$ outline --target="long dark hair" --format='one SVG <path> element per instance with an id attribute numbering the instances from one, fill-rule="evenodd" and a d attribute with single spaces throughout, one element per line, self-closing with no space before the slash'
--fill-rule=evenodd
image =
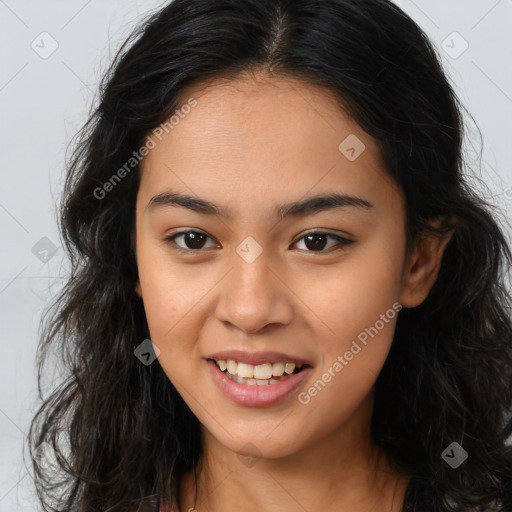
<path id="1" fill-rule="evenodd" d="M 438 277 L 427 299 L 418 307 L 400 310 L 391 351 L 376 382 L 372 432 L 373 440 L 389 454 L 403 473 L 411 476 L 404 511 L 489 510 L 512 512 L 512 449 L 507 443 L 512 433 L 512 344 L 511 297 L 503 280 L 512 260 L 510 249 L 492 209 L 469 185 L 464 173 L 462 107 L 442 69 L 440 56 L 423 31 L 390 0 L 175 0 L 145 20 L 119 49 L 101 84 L 99 102 L 81 131 L 70 161 L 58 222 L 71 264 L 70 279 L 45 313 L 37 361 L 40 408 L 32 421 L 28 438 L 37 492 L 45 510 L 101 512 L 153 510 L 178 503 L 179 477 L 195 467 L 201 454 L 200 425 L 158 364 L 143 365 L 133 351 L 149 334 L 143 304 L 134 291 L 137 272 L 133 241 L 135 200 L 139 182 L 138 163 L 105 191 L 105 184 L 128 161 L 153 129 L 171 117 L 184 97 L 184 88 L 200 79 L 237 77 L 240 73 L 263 69 L 273 76 L 294 77 L 333 92 L 353 119 L 378 142 L 386 168 L 406 197 L 406 234 L 409 249 L 416 236 L 428 232 L 427 220 L 437 217 L 446 219 L 437 232 L 456 229 L 446 249 Z M 46 396 L 41 382 L 52 350 L 65 368 L 61 382 Z M 441 454 L 456 441 L 469 457 L 455 470 Z M 47 469 L 38 451 L 42 445 L 50 449 L 55 458 L 54 471 Z"/>

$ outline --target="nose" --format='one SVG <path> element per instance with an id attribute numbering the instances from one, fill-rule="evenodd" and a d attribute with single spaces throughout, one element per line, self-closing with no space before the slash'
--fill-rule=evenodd
<path id="1" fill-rule="evenodd" d="M 250 334 L 257 333 L 272 325 L 287 325 L 292 321 L 293 312 L 292 293 L 277 269 L 273 267 L 263 253 L 256 260 L 249 263 L 236 254 L 233 259 L 233 267 L 226 277 L 222 280 L 216 309 L 216 318 L 230 328 L 235 328 Z"/>

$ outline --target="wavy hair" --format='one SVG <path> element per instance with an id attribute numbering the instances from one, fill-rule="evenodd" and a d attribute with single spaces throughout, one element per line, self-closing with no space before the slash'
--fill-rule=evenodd
<path id="1" fill-rule="evenodd" d="M 389 454 L 401 472 L 411 476 L 403 511 L 512 511 L 512 343 L 511 296 L 505 285 L 505 272 L 511 268 L 512 254 L 494 208 L 472 189 L 465 169 L 462 107 L 442 68 L 437 50 L 416 23 L 389 0 L 174 0 L 146 18 L 119 48 L 101 82 L 97 103 L 80 131 L 70 159 L 58 219 L 63 243 L 71 264 L 68 281 L 44 312 L 37 355 L 37 373 L 40 407 L 31 422 L 28 439 L 38 498 L 46 511 L 76 512 L 157 511 L 177 507 L 180 477 L 195 467 L 202 452 L 199 423 L 158 364 L 143 366 L 133 351 L 149 334 L 143 303 L 133 289 L 138 276 L 133 239 L 135 202 L 139 181 L 139 163 L 101 199 L 97 192 L 144 142 L 149 133 L 172 115 L 184 97 L 185 87 L 201 79 L 237 78 L 241 73 L 264 69 L 270 76 L 293 77 L 335 93 L 340 105 L 378 143 L 386 169 L 403 191 L 406 202 L 406 237 L 408 251 L 417 236 L 455 231 L 447 246 L 435 284 L 421 306 L 400 310 L 391 351 L 375 384 L 375 402 L 371 427 L 373 441 Z M 455 441 L 467 451 L 468 459 L 454 470 L 442 458 L 443 451 Z M 60 383 L 43 392 L 43 382 L 52 352 L 62 364 Z M 51 468 L 37 452 L 44 445 L 54 456 Z M 428 226 L 429 219 L 445 219 L 436 232 Z"/>

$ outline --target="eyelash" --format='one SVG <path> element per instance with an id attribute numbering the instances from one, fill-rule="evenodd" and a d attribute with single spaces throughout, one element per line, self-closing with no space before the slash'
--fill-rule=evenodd
<path id="1" fill-rule="evenodd" d="M 183 254 L 200 253 L 205 251 L 202 249 L 185 249 L 176 245 L 175 239 L 180 236 L 191 233 L 204 235 L 208 238 L 212 238 L 202 232 L 193 230 L 186 230 L 174 234 L 168 237 L 164 238 L 164 241 L 173 245 L 172 250 Z M 354 240 L 350 240 L 340 236 L 320 231 L 313 231 L 305 234 L 293 243 L 296 244 L 308 235 L 316 235 L 314 234 L 326 235 L 337 240 L 341 246 L 338 250 L 355 242 Z M 319 254 L 332 252 L 334 251 L 315 251 L 307 250 L 304 252 L 317 253 Z"/>

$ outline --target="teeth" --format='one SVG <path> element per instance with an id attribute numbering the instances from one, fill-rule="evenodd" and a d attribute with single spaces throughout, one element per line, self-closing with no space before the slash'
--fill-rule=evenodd
<path id="1" fill-rule="evenodd" d="M 285 373 L 289 374 L 293 373 L 293 372 L 295 368 L 295 364 L 293 363 L 286 363 L 285 368 Z"/>
<path id="2" fill-rule="evenodd" d="M 251 385 L 253 386 L 257 385 L 260 386 L 271 385 L 275 384 L 279 382 L 279 380 L 271 379 L 267 380 L 247 379 L 245 379 L 236 375 L 232 375 L 228 373 L 228 378 L 237 382 L 241 384 Z"/>
<path id="3" fill-rule="evenodd" d="M 236 376 L 238 364 L 234 361 L 232 360 L 228 360 L 227 363 L 227 371 L 231 374 Z"/>
<path id="4" fill-rule="evenodd" d="M 285 364 L 283 363 L 274 363 L 272 372 L 274 376 L 281 376 L 284 374 Z"/>
<path id="5" fill-rule="evenodd" d="M 224 373 L 225 369 L 232 376 L 250 380 L 244 380 L 243 383 L 254 381 L 254 384 L 263 385 L 267 384 L 270 378 L 270 383 L 279 382 L 279 380 L 271 379 L 271 377 L 282 377 L 285 373 L 289 375 L 293 373 L 296 367 L 295 363 L 286 363 L 280 362 L 272 364 L 266 363 L 254 366 L 246 363 L 238 363 L 233 360 L 216 360 L 215 362 Z M 297 369 L 303 368 L 301 364 L 297 365 Z"/>
<path id="6" fill-rule="evenodd" d="M 273 365 L 267 363 L 265 364 L 258 365 L 254 367 L 254 378 L 259 379 L 270 379 L 272 376 L 273 369 Z"/>
<path id="7" fill-rule="evenodd" d="M 255 367 L 249 364 L 242 363 L 238 363 L 238 365 L 235 373 L 240 377 L 251 379 L 254 377 Z M 234 373 L 230 371 L 230 373 L 232 373 L 233 374 Z M 258 376 L 257 378 L 262 378 Z"/>
<path id="8" fill-rule="evenodd" d="M 281 381 L 274 379 L 263 380 L 253 379 L 245 379 L 236 375 L 232 375 L 228 373 L 227 374 L 228 378 L 232 380 L 241 384 L 250 385 L 255 386 L 253 385 L 260 386 L 271 385 L 279 383 Z"/>

